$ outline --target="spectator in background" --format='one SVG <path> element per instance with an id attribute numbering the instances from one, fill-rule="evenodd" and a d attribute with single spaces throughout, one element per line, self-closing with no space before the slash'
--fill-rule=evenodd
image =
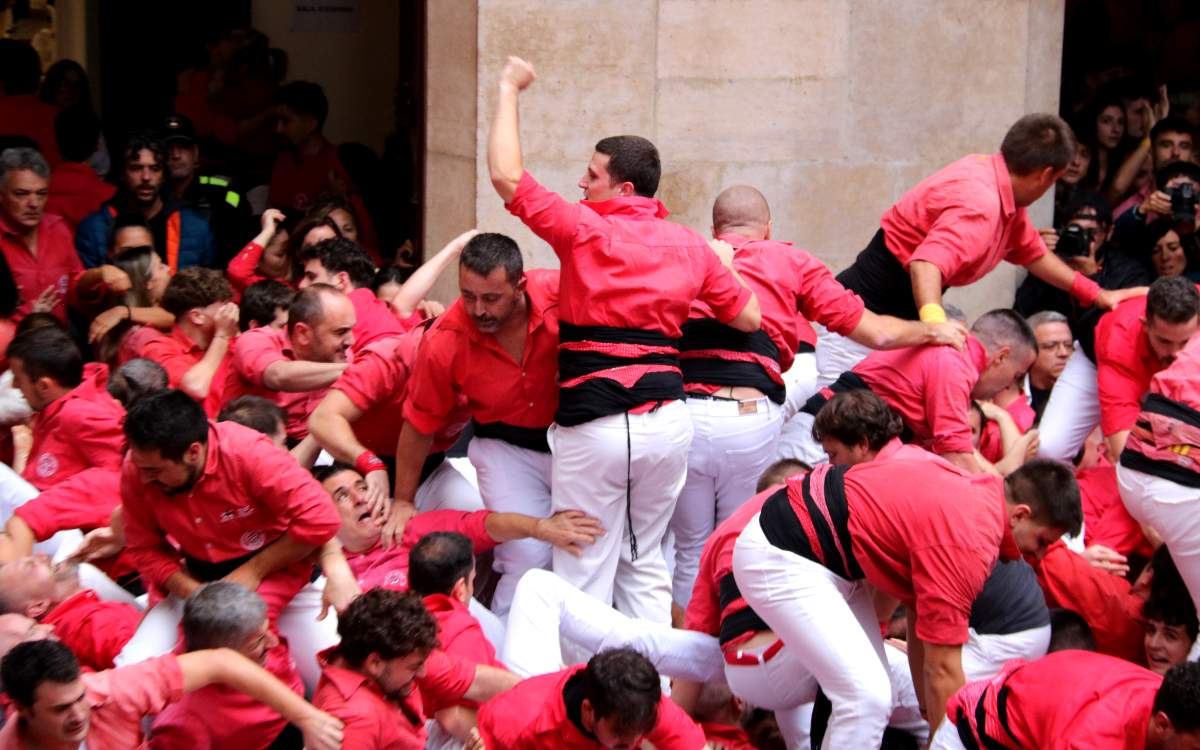
<path id="1" fill-rule="evenodd" d="M 94 113 L 84 107 L 61 110 L 55 118 L 55 139 L 63 161 L 53 170 L 50 178 L 47 211 L 64 217 L 73 231 L 85 217 L 114 196 L 116 187 L 102 180 L 87 162 L 96 151 L 100 138 L 100 122 Z"/>
<path id="2" fill-rule="evenodd" d="M 1053 227 L 1057 229 L 1063 226 L 1069 218 L 1067 212 L 1079 191 L 1083 190 L 1086 179 L 1096 147 L 1093 140 L 1082 134 L 1076 133 L 1076 147 L 1075 154 L 1056 184 Z"/>
<path id="3" fill-rule="evenodd" d="M 164 197 L 163 191 L 166 151 L 162 143 L 151 132 L 133 134 L 123 150 L 119 189 L 113 198 L 83 220 L 77 229 L 75 245 L 82 263 L 90 269 L 107 263 L 110 232 L 116 215 L 127 212 L 141 216 L 152 230 L 155 250 L 173 273 L 182 268 L 211 265 L 214 255 L 212 232 L 207 223 L 194 212 Z"/>
<path id="4" fill-rule="evenodd" d="M 349 184 L 349 178 L 338 158 L 337 149 L 322 133 L 328 113 L 328 101 L 320 85 L 306 81 L 293 81 L 279 89 L 276 96 L 277 132 L 286 142 L 284 148 L 277 156 L 270 180 L 269 203 L 272 207 L 305 211 L 313 207 L 322 193 L 337 192 Z"/>
<path id="5" fill-rule="evenodd" d="M 97 358 L 115 367 L 142 355 L 143 346 L 159 335 L 156 330 L 170 331 L 176 321 L 173 315 L 160 306 L 170 279 L 167 268 L 149 244 L 120 250 L 112 259 L 113 266 L 125 273 L 129 281 L 129 290 L 121 294 L 107 294 L 105 300 L 106 308 L 94 317 L 89 332 L 89 339 L 96 347 Z"/>
<path id="6" fill-rule="evenodd" d="M 1179 161 L 1193 161 L 1194 129 L 1187 121 L 1177 116 L 1167 116 L 1153 123 L 1148 136 L 1140 140 L 1124 161 L 1114 183 L 1114 192 L 1121 192 L 1120 200 L 1113 200 L 1114 214 L 1118 216 L 1133 206 L 1142 204 L 1155 189 L 1155 175 L 1169 164 Z M 1150 180 L 1137 180 L 1145 169 L 1150 169 Z"/>
<path id="7" fill-rule="evenodd" d="M 1047 247 L 1073 270 L 1109 289 L 1119 289 L 1143 282 L 1142 263 L 1134 263 L 1132 271 L 1119 259 L 1109 263 L 1112 248 L 1108 243 L 1111 233 L 1111 217 L 1106 203 L 1099 193 L 1088 190 L 1074 190 L 1072 199 L 1063 212 L 1064 224 L 1057 230 L 1039 230 Z M 1019 313 L 1028 316 L 1040 311 L 1051 310 L 1066 316 L 1072 323 L 1082 311 L 1069 292 L 1057 288 L 1030 274 L 1017 289 L 1013 307 Z M 1114 269 L 1112 274 L 1102 273 L 1106 267 Z"/>
<path id="8" fill-rule="evenodd" d="M 281 282 L 273 279 L 264 279 L 251 284 L 243 293 L 239 306 L 239 326 L 242 332 L 266 326 L 282 330 L 288 321 L 288 309 L 297 291 Z"/>
<path id="9" fill-rule="evenodd" d="M 1097 150 L 1093 157 L 1087 179 L 1088 185 L 1094 189 L 1100 189 L 1102 193 L 1106 192 L 1120 164 L 1119 149 L 1125 134 L 1125 109 L 1118 96 L 1102 96 L 1093 103 L 1079 129 L 1087 129 L 1094 134 Z"/>
<path id="10" fill-rule="evenodd" d="M 1155 278 L 1183 275 L 1196 282 L 1200 276 L 1200 270 L 1197 266 L 1197 246 L 1195 234 L 1181 232 L 1170 218 L 1162 218 L 1148 226 L 1145 237 L 1150 244 L 1143 250 L 1149 257 Z"/>
<path id="11" fill-rule="evenodd" d="M 241 293 L 253 284 L 268 279 L 276 280 L 289 285 L 294 277 L 294 268 L 291 237 L 294 221 L 289 220 L 285 214 L 277 209 L 267 209 L 261 216 L 261 231 L 242 248 L 241 252 L 228 264 L 227 273 L 235 292 Z"/>
<path id="12" fill-rule="evenodd" d="M 54 138 L 54 119 L 58 111 L 56 107 L 37 98 L 38 83 L 41 76 L 41 64 L 37 52 L 26 42 L 10 39 L 0 39 L 0 135 L 25 137 L 31 139 L 50 165 L 57 166 L 60 159 Z"/>
<path id="13" fill-rule="evenodd" d="M 382 263 L 378 247 L 378 240 L 369 215 L 359 196 L 353 195 L 343 197 L 326 195 L 322 197 L 321 201 L 309 211 L 308 216 L 315 218 L 327 217 L 332 221 L 342 236 L 359 244 L 378 266 Z"/>
<path id="14" fill-rule="evenodd" d="M 99 116 L 91 99 L 88 77 L 86 71 L 78 62 L 68 59 L 62 59 L 51 65 L 46 71 L 38 96 L 44 102 L 61 110 L 80 110 Z M 107 176 L 110 170 L 111 162 L 102 132 L 99 137 L 96 149 L 86 160 L 100 178 Z"/>
<path id="15" fill-rule="evenodd" d="M 1066 317 L 1059 313 L 1051 311 L 1042 311 L 1030 316 L 1027 321 L 1038 342 L 1038 356 L 1026 376 L 1023 391 L 1027 395 L 1036 416 L 1035 423 L 1040 420 L 1054 384 L 1062 373 L 1074 349 L 1074 337 Z"/>

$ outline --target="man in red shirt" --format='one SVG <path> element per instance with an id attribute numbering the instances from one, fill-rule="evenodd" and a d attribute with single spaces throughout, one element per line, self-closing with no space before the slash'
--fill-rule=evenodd
<path id="1" fill-rule="evenodd" d="M 276 130 L 286 141 L 289 147 L 281 151 L 276 158 L 271 175 L 268 201 L 275 208 L 304 212 L 313 206 L 322 193 L 333 192 L 340 186 L 343 191 L 349 187 L 349 178 L 338 157 L 337 147 L 321 133 L 328 113 L 328 101 L 320 85 L 306 81 L 293 81 L 280 88 L 276 95 Z"/>
<path id="2" fill-rule="evenodd" d="M 209 423 L 200 407 L 180 391 L 168 390 L 143 397 L 131 408 L 124 427 L 130 449 L 122 470 L 121 489 L 127 547 L 146 584 L 171 595 L 150 612 L 121 661 L 168 651 L 174 643 L 181 602 L 204 582 L 221 579 L 239 582 L 265 599 L 271 621 L 287 637 L 300 670 L 315 681 L 315 650 L 329 644 L 315 618 L 320 610 L 320 593 L 313 585 L 313 553 L 337 532 L 339 517 L 325 490 L 287 453 L 271 444 L 267 437 L 232 422 Z"/>
<path id="3" fill-rule="evenodd" d="M 462 252 L 459 265 L 460 298 L 425 332 L 408 383 L 408 395 L 404 405 L 404 423 L 396 448 L 396 504 L 384 532 L 384 543 L 389 545 L 400 516 L 411 514 L 421 466 L 437 433 L 452 420 L 460 402 L 465 400 L 475 427 L 468 454 L 476 471 L 482 500 L 488 509 L 544 517 L 551 512 L 551 457 L 546 435 L 558 403 L 556 398 L 559 273 L 552 270 L 524 270 L 520 249 L 509 237 L 493 233 L 474 235 Z M 527 569 L 550 566 L 551 546 L 533 539 L 503 544 L 495 551 L 495 570 L 501 574 L 492 605 L 501 616 L 507 613 L 517 581 Z M 371 457 L 358 456 L 355 464 L 366 471 Z"/>
<path id="4" fill-rule="evenodd" d="M 552 567 L 572 584 L 631 615 L 667 623 L 671 614 L 670 577 L 660 546 L 686 474 L 687 451 L 692 437 L 676 343 L 694 299 L 708 304 L 715 319 L 744 333 L 758 330 L 761 316 L 753 293 L 739 280 L 727 245 L 718 256 L 696 232 L 665 220 L 666 210 L 655 197 L 662 169 L 656 147 L 637 135 L 601 139 L 579 184 L 586 200 L 575 205 L 543 187 L 523 168 L 518 121 L 518 96 L 536 77 L 530 64 L 511 56 L 499 80 L 499 97 L 488 146 L 488 164 L 492 183 L 510 211 L 552 246 L 561 261 L 560 294 L 559 405 L 551 435 L 553 508 L 577 508 L 597 517 L 609 532 L 578 559 L 554 552 Z"/>
<path id="5" fill-rule="evenodd" d="M 88 215 L 113 198 L 117 187 L 101 179 L 88 162 L 92 154 L 96 152 L 100 136 L 100 122 L 94 113 L 85 108 L 69 108 L 60 111 L 55 118 L 55 135 L 63 160 L 53 171 L 49 179 L 49 195 L 46 210 L 65 219 L 72 231 Z"/>
<path id="6" fill-rule="evenodd" d="M 30 312 L 36 302 L 65 322 L 66 316 L 65 299 L 71 278 L 84 269 L 74 249 L 71 227 L 60 217 L 46 212 L 50 171 L 45 159 L 36 151 L 26 148 L 6 149 L 0 156 L 0 247 L 19 294 L 20 303 L 16 312 L 16 317 L 22 317 Z"/>
<path id="7" fill-rule="evenodd" d="M 296 294 L 289 307 L 286 331 L 263 325 L 241 333 L 233 347 L 224 398 L 228 401 L 242 394 L 260 395 L 277 403 L 287 412 L 287 435 L 292 441 L 302 440 L 308 433 L 308 417 L 325 394 L 328 387 L 346 370 L 348 355 L 354 340 L 355 314 L 353 305 L 344 294 L 329 285 L 315 284 Z"/>
<path id="8" fill-rule="evenodd" d="M 586 665 L 577 665 L 563 671 L 531 678 L 485 704 L 479 711 L 478 733 L 486 750 L 512 750 L 612 748 L 634 748 L 647 741 L 658 750 L 699 750 L 707 744 L 703 731 L 669 698 L 662 695 L 659 674 L 647 659 L 631 649 L 622 648 L 603 651 L 590 659 Z"/>
<path id="9" fill-rule="evenodd" d="M 1105 655 L 1072 650 L 1056 652 L 1034 662 L 1011 661 L 1000 674 L 990 680 L 968 683 L 949 699 L 946 709 L 947 718 L 930 743 L 933 750 L 961 750 L 987 748 L 1062 750 L 1085 748 L 1092 750 L 1185 750 L 1200 748 L 1200 664 L 1190 663 L 1176 666 L 1163 677 L 1142 667 Z"/>
<path id="10" fill-rule="evenodd" d="M 1054 461 L 1028 463 L 1002 481 L 995 477 L 969 477 L 943 461 L 877 460 L 850 467 L 821 465 L 804 477 L 790 477 L 785 488 L 764 501 L 761 512 L 744 528 L 733 549 L 733 576 L 745 602 L 814 677 L 833 703 L 826 740 L 830 747 L 878 747 L 892 707 L 892 688 L 884 658 L 878 621 L 865 583 L 905 604 L 909 612 L 909 658 L 918 695 L 924 695 L 930 727 L 938 726 L 946 699 L 963 683 L 962 646 L 967 640 L 971 608 L 999 556 L 1013 560 L 1021 554 L 1039 555 L 1064 532 L 1077 532 L 1081 517 L 1078 489 L 1069 468 Z"/>
<path id="11" fill-rule="evenodd" d="M 95 591 L 81 586 L 77 564 L 65 561 L 54 566 L 44 554 L 22 558 L 0 565 L 0 612 L 23 614 L 46 625 L 53 626 L 56 637 L 70 647 L 83 665 L 96 672 L 114 667 L 113 661 L 136 631 L 142 614 L 138 608 L 122 602 L 101 601 Z"/>
<path id="12" fill-rule="evenodd" d="M 77 346 L 66 332 L 56 327 L 49 326 L 29 330 L 14 339 L 6 350 L 15 384 L 37 415 L 33 424 L 33 442 L 23 477 L 40 490 L 44 490 L 88 468 L 118 468 L 125 448 L 121 431 L 124 409 L 106 390 L 108 371 L 106 365 L 95 363 L 84 364 Z"/>
<path id="13" fill-rule="evenodd" d="M 342 747 L 341 722 L 314 708 L 264 669 L 229 649 L 212 649 L 177 655 L 170 654 L 114 670 L 81 674 L 79 663 L 68 647 L 52 639 L 17 644 L 0 662 L 0 676 L 16 710 L 0 732 L 0 750 L 85 747 L 89 750 L 125 750 L 142 746 L 142 722 L 185 695 L 217 682 L 264 702 L 301 727 L 307 748 L 331 750 Z"/>
<path id="14" fill-rule="evenodd" d="M 279 713 L 258 700 L 223 685 L 214 684 L 187 694 L 157 715 L 150 729 L 150 749 L 155 750 L 215 750 L 231 747 L 247 750 L 264 750 L 269 747 L 301 747 L 301 733 Z M 203 585 L 185 603 L 182 620 L 183 643 L 186 653 L 217 648 L 232 649 L 265 669 L 299 696 L 303 696 L 303 685 L 286 645 L 271 630 L 263 600 L 237 583 L 218 581 Z"/>
<path id="15" fill-rule="evenodd" d="M 175 328 L 168 334 L 161 334 L 144 343 L 141 355 L 158 363 L 167 371 L 170 387 L 180 389 L 202 404 L 210 417 L 215 416 L 224 402 L 228 363 L 227 356 L 231 342 L 238 333 L 239 310 L 227 280 L 219 271 L 203 268 L 187 268 L 177 273 L 171 278 L 160 305 L 176 318 Z"/>
<path id="16" fill-rule="evenodd" d="M 1104 290 L 1049 251 L 1025 210 L 1055 184 L 1075 155 L 1075 138 L 1064 120 L 1051 114 L 1029 114 L 1017 121 L 1006 134 L 998 154 L 974 154 L 961 158 L 920 182 L 882 216 L 879 230 L 851 267 L 838 274 L 838 281 L 861 297 L 869 310 L 882 314 L 934 322 L 947 320 L 941 299 L 946 288 L 966 286 L 986 276 L 1003 260 L 1026 267 L 1030 273 L 1054 287 L 1068 291 L 1083 304 L 1112 309 L 1128 292 Z M 817 348 L 823 386 L 861 359 L 867 352 L 829 334 L 822 335 Z"/>
<path id="17" fill-rule="evenodd" d="M 322 654 L 323 676 L 312 703 L 344 722 L 344 748 L 385 748 L 397 750 L 423 750 L 426 743 L 425 719 L 464 700 L 484 701 L 516 684 L 519 678 L 504 670 L 486 665 L 474 665 L 438 650 L 437 625 L 417 594 L 375 588 L 354 600 L 339 618 L 340 644 Z M 466 739 L 466 730 L 459 727 L 458 740 Z"/>
<path id="18" fill-rule="evenodd" d="M 978 473 L 985 469 L 976 459 L 968 416 L 971 399 L 987 399 L 1022 376 L 1036 359 L 1037 341 L 1025 321 L 1010 309 L 999 309 L 984 314 L 973 325 L 964 350 L 960 352 L 948 347 L 930 346 L 905 350 L 874 352 L 810 399 L 803 409 L 809 423 L 834 393 L 865 388 L 874 392 L 902 417 L 914 441 L 968 472 Z"/>
<path id="19" fill-rule="evenodd" d="M 370 287 L 375 272 L 374 265 L 359 245 L 347 239 L 334 238 L 301 248 L 298 259 L 304 272 L 297 286 L 302 290 L 315 283 L 327 284 L 346 294 L 354 305 L 356 317 L 353 348 L 355 354 L 379 339 L 404 334 L 408 329 L 394 313 L 389 305 L 376 297 Z"/>
<path id="20" fill-rule="evenodd" d="M 1039 432 L 1039 456 L 1072 462 L 1088 436 L 1098 423 L 1103 433 L 1111 456 L 1120 456 L 1130 431 L 1136 422 L 1141 400 L 1148 390 L 1153 376 L 1168 366 L 1200 328 L 1200 293 L 1195 284 L 1183 277 L 1165 277 L 1155 281 L 1145 296 L 1124 301 L 1113 311 L 1080 323 L 1080 341 L 1051 393 Z"/>
<path id="21" fill-rule="evenodd" d="M 771 239 L 772 219 L 766 199 L 753 187 L 738 185 L 722 191 L 713 204 L 713 237 L 734 247 L 734 267 L 759 300 L 763 329 L 746 335 L 714 320 L 707 305 L 694 301 L 680 343 L 681 365 L 694 432 L 688 460 L 688 474 L 670 525 L 675 537 L 674 602 L 681 612 L 688 602 L 701 550 L 714 528 L 754 493 L 755 482 L 776 456 L 772 449 L 781 429 L 786 391 L 783 377 L 801 351 L 799 331 L 812 320 L 873 349 L 893 349 L 926 344 L 963 345 L 966 331 L 958 321 L 932 324 L 878 315 L 864 308 L 861 298 L 839 285 L 825 265 L 804 251 Z"/>

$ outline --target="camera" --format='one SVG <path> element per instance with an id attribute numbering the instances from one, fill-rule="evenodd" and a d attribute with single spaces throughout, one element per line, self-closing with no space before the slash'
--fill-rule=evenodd
<path id="1" fill-rule="evenodd" d="M 1062 258 L 1069 258 L 1089 255 L 1093 236 L 1093 230 L 1074 224 L 1068 224 L 1058 231 L 1058 239 L 1055 249 L 1055 253 Z"/>
<path id="2" fill-rule="evenodd" d="M 1195 186 L 1189 183 L 1183 183 L 1169 189 L 1172 219 L 1178 230 L 1191 234 L 1194 230 L 1196 217 L 1197 194 Z"/>

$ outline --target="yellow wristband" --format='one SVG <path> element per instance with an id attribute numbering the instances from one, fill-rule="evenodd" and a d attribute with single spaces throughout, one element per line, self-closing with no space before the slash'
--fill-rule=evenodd
<path id="1" fill-rule="evenodd" d="M 947 317 L 944 309 L 941 305 L 934 303 L 929 303 L 920 307 L 919 312 L 919 319 L 923 322 L 931 324 L 940 323 L 946 323 Z"/>

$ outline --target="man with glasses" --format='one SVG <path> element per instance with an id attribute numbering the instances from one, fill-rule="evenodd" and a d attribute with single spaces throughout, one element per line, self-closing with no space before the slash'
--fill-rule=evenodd
<path id="1" fill-rule="evenodd" d="M 1027 375 L 1023 389 L 1036 415 L 1035 424 L 1040 421 L 1054 384 L 1062 373 L 1074 349 L 1074 338 L 1066 316 L 1056 311 L 1043 311 L 1030 316 L 1027 321 L 1037 340 L 1037 358 Z"/>

